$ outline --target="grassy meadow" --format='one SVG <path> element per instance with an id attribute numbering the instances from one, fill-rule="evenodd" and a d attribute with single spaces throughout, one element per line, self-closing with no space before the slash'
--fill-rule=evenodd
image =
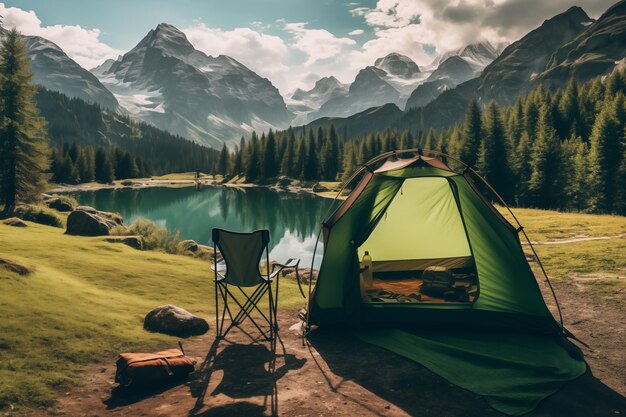
<path id="1" fill-rule="evenodd" d="M 12 404 L 21 407 L 50 406 L 54 401 L 54 388 L 80 383 L 80 371 L 85 364 L 112 358 L 120 351 L 156 349 L 161 346 L 174 346 L 177 339 L 144 331 L 142 325 L 145 314 L 156 306 L 169 303 L 177 305 L 208 319 L 210 324 L 214 306 L 213 291 L 208 262 L 188 256 L 167 254 L 157 251 L 138 251 L 124 245 L 108 243 L 99 238 L 67 236 L 62 229 L 28 222 L 28 228 L 19 228 L 0 224 L 0 259 L 9 260 L 30 268 L 33 272 L 25 277 L 0 267 L 0 310 L 8 312 L 0 321 L 0 410 Z M 515 209 L 516 214 L 528 233 L 551 278 L 557 281 L 566 281 L 575 276 L 589 276 L 598 278 L 585 283 L 592 286 L 592 293 L 603 297 L 610 293 L 626 302 L 626 236 L 616 237 L 626 233 L 626 217 L 562 213 L 541 210 Z M 285 280 L 281 286 L 281 310 L 302 307 L 303 302 L 293 281 Z M 612 237 L 604 240 L 584 240 L 562 243 L 558 240 L 584 237 Z"/>
<path id="2" fill-rule="evenodd" d="M 148 350 L 163 346 L 175 346 L 178 339 L 144 331 L 142 325 L 145 314 L 157 305 L 174 304 L 209 320 L 213 327 L 214 291 L 208 262 L 187 256 L 167 254 L 155 251 L 138 251 L 122 244 L 107 243 L 100 238 L 67 236 L 62 229 L 28 222 L 28 228 L 18 228 L 0 224 L 0 258 L 26 266 L 34 271 L 24 277 L 0 267 L 0 310 L 8 313 L 0 321 L 0 410 L 11 404 L 26 406 L 48 406 L 55 400 L 52 388 L 80 382 L 79 372 L 83 364 L 114 357 L 119 351 Z M 284 280 L 280 287 L 280 308 L 299 308 L 304 304 L 294 281 Z"/>

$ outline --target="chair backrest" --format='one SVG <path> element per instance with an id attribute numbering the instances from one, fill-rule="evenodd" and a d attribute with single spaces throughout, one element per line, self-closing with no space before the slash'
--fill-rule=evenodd
<path id="1" fill-rule="evenodd" d="M 243 233 L 228 231 L 222 229 L 214 228 L 212 231 L 212 240 L 223 256 L 226 266 L 225 282 L 229 284 L 241 287 L 248 287 L 258 285 L 263 279 L 259 269 L 261 258 L 269 243 L 269 230 L 259 230 L 249 233 Z"/>

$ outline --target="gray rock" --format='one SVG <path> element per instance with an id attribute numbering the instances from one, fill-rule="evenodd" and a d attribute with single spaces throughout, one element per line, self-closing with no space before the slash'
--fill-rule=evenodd
<path id="1" fill-rule="evenodd" d="M 79 206 L 68 216 L 66 234 L 85 236 L 97 236 L 108 235 L 110 230 L 114 227 L 123 224 L 123 220 L 120 216 L 106 212 L 102 212 L 88 206 Z"/>
<path id="2" fill-rule="evenodd" d="M 63 198 L 59 197 L 54 197 L 52 198 L 47 200 L 44 202 L 48 205 L 47 206 L 58 211 L 63 212 L 69 212 L 73 210 L 74 208 L 72 204 L 70 202 Z"/>
<path id="3" fill-rule="evenodd" d="M 149 331 L 162 333 L 180 337 L 186 337 L 194 335 L 201 335 L 205 333 L 209 330 L 209 324 L 205 319 L 198 317 L 183 309 L 170 304 L 157 307 L 148 313 L 144 320 L 144 329 Z"/>
<path id="4" fill-rule="evenodd" d="M 193 240 L 184 240 L 180 242 L 179 243 L 180 248 L 184 251 L 189 250 L 187 251 L 196 252 L 198 249 L 198 244 Z"/>
<path id="5" fill-rule="evenodd" d="M 17 217 L 13 217 L 2 220 L 3 224 L 16 227 L 27 227 L 27 225 L 24 221 Z"/>
<path id="6" fill-rule="evenodd" d="M 300 277 L 300 281 L 308 284 L 311 279 L 311 276 L 313 276 L 313 281 L 317 281 L 317 275 L 319 271 L 316 269 L 314 269 L 312 275 L 311 272 L 311 268 L 304 268 L 299 271 L 298 274 Z"/>
<path id="7" fill-rule="evenodd" d="M 122 243 L 127 245 L 135 249 L 142 250 L 144 245 L 142 236 L 110 236 L 104 239 L 111 243 Z"/>

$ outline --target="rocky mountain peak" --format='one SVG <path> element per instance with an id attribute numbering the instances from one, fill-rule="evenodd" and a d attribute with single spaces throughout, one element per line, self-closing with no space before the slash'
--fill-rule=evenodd
<path id="1" fill-rule="evenodd" d="M 420 70 L 416 63 L 410 58 L 404 55 L 397 53 L 390 53 L 384 57 L 378 58 L 375 62 L 375 66 L 394 76 L 405 78 L 411 78 L 420 72 Z"/>

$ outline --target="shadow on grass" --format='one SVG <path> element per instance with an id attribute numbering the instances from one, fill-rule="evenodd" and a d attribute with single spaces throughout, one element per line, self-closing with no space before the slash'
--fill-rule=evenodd
<path id="1" fill-rule="evenodd" d="M 308 338 L 311 345 L 326 363 L 332 373 L 342 378 L 342 382 L 333 387 L 332 378 L 326 377 L 327 383 L 332 391 L 337 392 L 343 381 L 350 380 L 392 404 L 400 408 L 410 415 L 419 415 L 433 417 L 487 417 L 504 415 L 490 407 L 482 397 L 454 385 L 420 365 L 405 358 L 342 333 L 318 330 L 310 334 Z M 560 416 L 577 417 L 601 417 L 624 414 L 626 410 L 626 399 L 593 376 L 588 370 L 584 375 L 568 384 L 561 390 L 543 401 L 528 417 L 553 417 Z M 321 372 L 325 373 L 322 365 L 317 363 Z"/>

